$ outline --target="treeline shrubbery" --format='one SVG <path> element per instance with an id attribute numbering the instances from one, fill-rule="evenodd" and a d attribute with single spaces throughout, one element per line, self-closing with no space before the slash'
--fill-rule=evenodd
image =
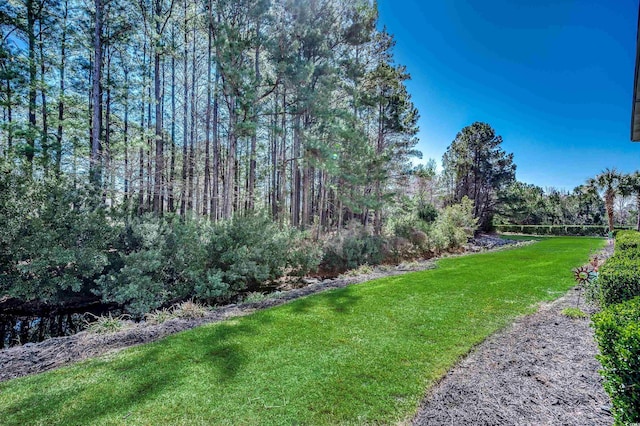
<path id="1" fill-rule="evenodd" d="M 477 221 L 473 216 L 473 203 L 466 196 L 460 204 L 449 206 L 439 213 L 434 206 L 428 204 L 415 206 L 410 205 L 390 218 L 382 235 L 373 235 L 371 229 L 365 228 L 358 223 L 351 223 L 342 233 L 326 237 L 323 244 L 323 258 L 320 270 L 333 273 L 342 272 L 363 265 L 376 265 L 382 263 L 395 263 L 411 259 L 429 257 L 448 251 L 455 250 L 464 245 L 477 229 Z"/>
<path id="2" fill-rule="evenodd" d="M 285 275 L 302 275 L 316 269 L 321 259 L 321 249 L 310 243 L 302 231 L 279 226 L 264 215 L 246 216 L 212 224 L 194 219 L 181 220 L 173 215 L 159 218 L 153 216 L 133 217 L 117 210 L 107 210 L 99 197 L 92 189 L 64 179 L 48 179 L 26 182 L 10 172 L 0 172 L 0 296 L 7 295 L 25 301 L 37 301 L 52 305 L 64 304 L 72 299 L 100 297 L 104 302 L 121 304 L 128 312 L 138 315 L 167 304 L 191 298 L 209 303 L 226 301 L 245 291 L 255 291 L 262 285 Z"/>
<path id="3" fill-rule="evenodd" d="M 605 387 L 612 399 L 615 424 L 622 425 L 640 422 L 640 233 L 633 231 L 622 231 L 617 234 L 615 253 L 600 269 L 595 288 L 596 297 L 606 309 L 593 316 L 596 337 L 601 353 L 599 357 L 603 367 L 602 373 L 605 380 Z"/>
<path id="4" fill-rule="evenodd" d="M 495 225 L 496 232 L 507 233 L 516 233 L 530 235 L 571 236 L 593 236 L 602 237 L 608 235 L 608 226 L 592 225 Z M 623 230 L 630 229 L 630 227 L 621 227 L 615 229 Z"/>
<path id="5" fill-rule="evenodd" d="M 15 175 L 5 170 L 0 173 L 0 296 L 8 295 L 24 300 L 37 300 L 47 303 L 58 303 L 74 296 L 88 296 L 95 287 L 95 279 L 109 267 L 112 244 L 119 233 L 118 228 L 108 222 L 105 209 L 90 188 L 64 180 L 47 179 L 26 184 Z"/>
<path id="6" fill-rule="evenodd" d="M 238 216 L 231 220 L 213 223 L 195 218 L 185 219 L 169 214 L 161 218 L 153 215 L 133 216 L 124 209 L 106 208 L 101 192 L 66 178 L 26 179 L 8 169 L 0 171 L 0 295 L 52 305 L 63 305 L 71 300 L 97 300 L 120 305 L 128 312 L 139 316 L 154 309 L 189 299 L 210 304 L 228 302 L 246 293 L 264 290 L 265 286 L 284 276 L 302 276 L 317 270 L 337 274 L 364 264 L 374 265 L 430 256 L 462 246 L 476 229 L 472 202 L 467 199 L 440 212 L 430 205 L 412 205 L 389 220 L 382 235 L 373 235 L 372 228 L 353 223 L 339 233 L 327 235 L 315 242 L 307 232 L 280 225 L 264 214 Z"/>
<path id="7" fill-rule="evenodd" d="M 135 218 L 122 229 L 115 248 L 118 253 L 110 266 L 97 281 L 98 287 L 96 291 L 104 300 L 118 303 L 125 306 L 129 312 L 141 314 L 161 306 L 190 298 L 209 303 L 227 300 L 243 292 L 259 290 L 261 286 L 285 275 L 303 275 L 317 268 L 321 254 L 318 249 L 308 244 L 301 232 L 288 228 L 281 229 L 266 216 L 246 216 L 212 224 L 194 220 L 181 221 L 177 218 L 170 220 L 151 217 Z"/>
<path id="8" fill-rule="evenodd" d="M 433 206 L 410 206 L 390 218 L 382 235 L 376 236 L 354 224 L 341 234 L 327 238 L 324 244 L 324 257 L 322 263 L 322 270 L 339 271 L 355 268 L 363 264 L 375 265 L 381 263 L 396 263 L 404 260 L 434 256 L 445 251 L 455 250 L 464 245 L 477 229 L 477 221 L 473 216 L 473 202 L 465 197 L 460 204 L 446 207 L 440 214 Z"/>

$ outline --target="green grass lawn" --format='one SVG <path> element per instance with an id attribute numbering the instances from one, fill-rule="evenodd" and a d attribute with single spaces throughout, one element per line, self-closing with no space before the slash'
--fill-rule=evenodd
<path id="1" fill-rule="evenodd" d="M 522 314 L 531 313 L 538 302 L 555 298 L 573 286 L 571 268 L 586 262 L 590 251 L 602 247 L 604 240 L 589 238 L 552 238 L 518 249 L 439 260 L 437 269 L 378 280 L 313 296 L 245 317 L 187 331 L 157 342 L 50 372 L 0 384 L 0 424 L 146 425 L 169 424 L 237 425 L 258 424 L 391 424 L 412 417 L 425 391 L 475 345 Z"/>

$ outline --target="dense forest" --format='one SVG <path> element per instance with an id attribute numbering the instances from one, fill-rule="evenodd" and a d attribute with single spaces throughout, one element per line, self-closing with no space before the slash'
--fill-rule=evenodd
<path id="1" fill-rule="evenodd" d="M 368 1 L 324 0 L 142 0 L 138 1 L 14 0 L 0 3 L 0 320 L 1 345 L 59 333 L 64 326 L 57 313 L 82 312 L 92 305 L 141 315 L 156 308 L 192 298 L 211 304 L 231 301 L 250 291 L 259 291 L 281 276 L 300 276 L 312 271 L 329 276 L 361 264 L 405 257 L 396 243 L 382 238 L 384 225 L 410 175 L 412 158 L 421 155 L 415 150 L 418 114 L 404 85 L 410 74 L 393 59 L 394 38 L 377 26 L 377 5 Z M 445 249 L 466 239 L 464 232 L 443 223 L 439 247 Z M 35 322 L 15 317 L 34 314 L 44 318 Z"/>
<path id="2" fill-rule="evenodd" d="M 394 181 L 407 171 L 409 159 L 415 155 L 417 113 L 403 83 L 409 76 L 404 67 L 394 64 L 392 36 L 376 28 L 377 10 L 369 1 L 321 0 L 287 0 L 125 1 L 28 0 L 11 1 L 0 6 L 0 90 L 2 114 L 0 153 L 13 166 L 19 166 L 23 175 L 35 179 L 63 175 L 100 187 L 107 205 L 124 205 L 137 215 L 147 212 L 205 216 L 214 221 L 262 208 L 278 220 L 305 229 L 316 223 L 324 230 L 338 229 L 355 217 L 366 225 L 370 217 L 380 231 L 382 209 Z"/>

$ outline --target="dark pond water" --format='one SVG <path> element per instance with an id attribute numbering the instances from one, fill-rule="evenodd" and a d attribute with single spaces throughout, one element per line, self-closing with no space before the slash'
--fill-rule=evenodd
<path id="1" fill-rule="evenodd" d="M 90 305 L 92 306 L 45 312 L 22 312 L 18 314 L 10 312 L 0 312 L 0 349 L 4 349 L 29 343 L 37 343 L 53 337 L 72 335 L 86 328 L 87 324 L 95 320 L 95 316 L 103 315 L 113 310 L 113 306 L 101 305 Z"/>

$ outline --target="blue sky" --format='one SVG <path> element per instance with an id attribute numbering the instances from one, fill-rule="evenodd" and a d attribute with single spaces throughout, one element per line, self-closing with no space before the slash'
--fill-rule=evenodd
<path id="1" fill-rule="evenodd" d="M 639 0 L 379 0 L 380 21 L 396 39 L 395 56 L 398 63 L 406 65 L 412 77 L 408 88 L 421 115 L 419 148 L 426 159 L 434 158 L 440 163 L 442 155 L 459 130 L 475 121 L 486 121 L 504 138 L 504 150 L 514 153 L 518 179 L 525 182 L 570 190 L 607 167 L 615 167 L 626 173 L 640 169 L 640 143 L 630 143 L 630 124 Z"/>

